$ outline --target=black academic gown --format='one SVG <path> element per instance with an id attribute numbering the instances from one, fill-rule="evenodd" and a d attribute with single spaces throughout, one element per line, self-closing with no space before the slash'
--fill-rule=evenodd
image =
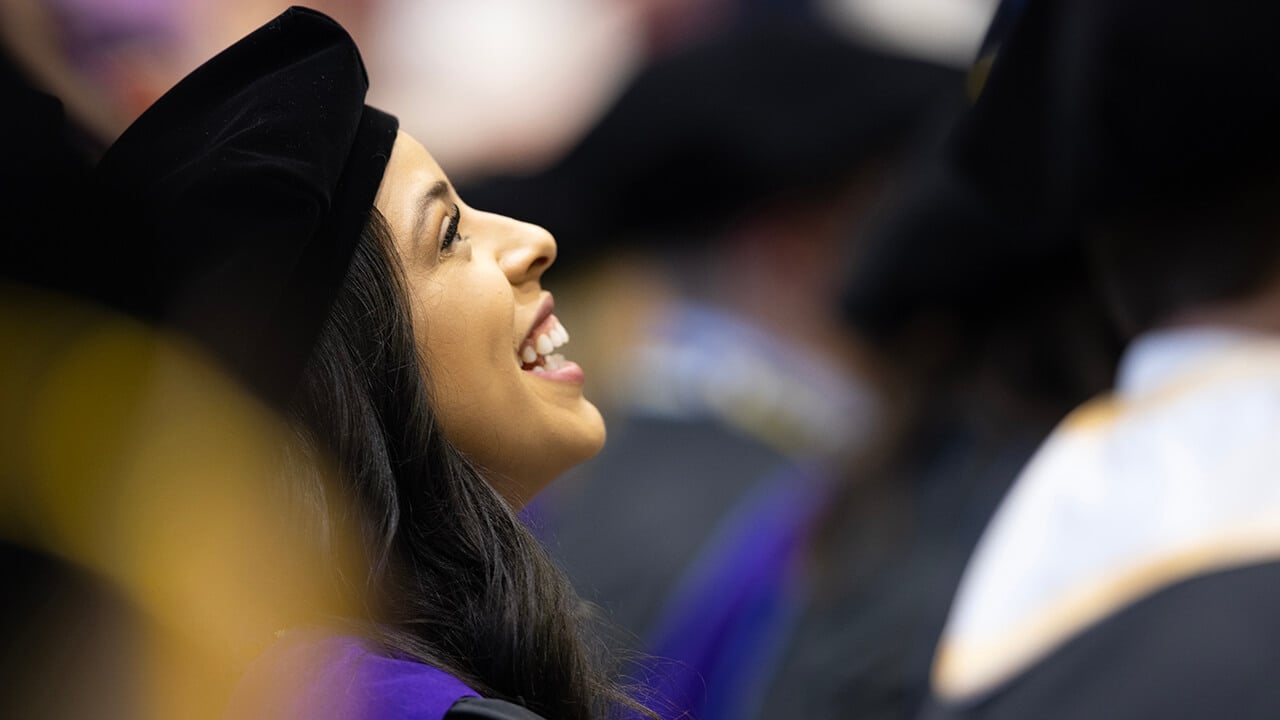
<path id="1" fill-rule="evenodd" d="M 1280 718 L 1280 488 L 1275 481 L 1280 449 L 1280 338 L 1219 328 L 1168 330 L 1141 338 L 1126 352 L 1115 394 L 1086 404 L 1063 422 L 1025 468 L 987 530 L 967 568 L 934 661 L 927 720 L 1218 718 Z"/>
<path id="2" fill-rule="evenodd" d="M 1077 636 L 986 699 L 969 706 L 941 702 L 936 698 L 922 715 L 923 720 L 1056 720 L 1212 718 L 1255 719 L 1280 717 L 1280 635 L 1280 560 L 1205 574 L 1179 582 L 1118 611 Z"/>

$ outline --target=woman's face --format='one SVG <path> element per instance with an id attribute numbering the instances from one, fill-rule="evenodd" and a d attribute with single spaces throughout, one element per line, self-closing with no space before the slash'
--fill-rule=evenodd
<path id="1" fill-rule="evenodd" d="M 606 430 L 599 412 L 583 395 L 583 370 L 559 354 L 568 336 L 552 313 L 552 295 L 541 288 L 540 277 L 556 257 L 555 239 L 543 228 L 469 208 L 458 198 L 439 166 L 421 144 L 403 132 L 398 135 L 374 204 L 389 224 L 408 279 L 417 344 L 429 370 L 434 408 L 446 438 L 486 469 L 498 490 L 518 507 L 566 469 L 596 454 L 603 445 Z"/>

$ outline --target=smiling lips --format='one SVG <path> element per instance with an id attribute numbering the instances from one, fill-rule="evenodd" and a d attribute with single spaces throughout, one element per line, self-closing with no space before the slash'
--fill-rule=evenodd
<path id="1" fill-rule="evenodd" d="M 554 350 L 566 344 L 569 340 L 568 333 L 554 314 L 549 314 L 530 332 L 521 345 L 517 353 L 523 370 L 539 373 L 559 370 L 565 367 L 567 362 L 562 354 L 553 354 Z"/>

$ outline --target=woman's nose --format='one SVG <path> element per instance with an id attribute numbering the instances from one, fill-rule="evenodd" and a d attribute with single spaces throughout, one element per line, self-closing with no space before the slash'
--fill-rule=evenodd
<path id="1" fill-rule="evenodd" d="M 499 263 L 512 284 L 517 285 L 532 281 L 537 281 L 556 258 L 557 248 L 554 238 L 548 231 L 539 226 L 507 218 L 503 218 L 508 226 L 506 235 L 508 239 L 500 250 Z"/>

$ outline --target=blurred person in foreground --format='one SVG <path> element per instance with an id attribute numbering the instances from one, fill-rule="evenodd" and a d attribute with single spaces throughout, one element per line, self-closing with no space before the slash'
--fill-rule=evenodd
<path id="1" fill-rule="evenodd" d="M 26 55 L 10 56 L 6 47 L 0 70 L 0 96 L 7 111 L 0 118 L 0 400 L 0 632 L 0 716 L 32 718 L 220 718 L 237 672 L 290 613 L 324 605 L 323 574 L 280 529 L 291 509 L 267 491 L 288 436 L 272 414 L 199 351 L 169 331 L 146 325 L 84 295 L 96 278 L 125 273 L 90 188 L 95 141 L 58 98 L 42 89 Z"/>
<path id="2" fill-rule="evenodd" d="M 72 230 L 69 214 L 61 211 L 68 197 L 80 197 L 92 165 L 83 143 L 84 131 L 68 119 L 60 101 L 40 88 L 17 53 L 6 43 L 0 50 L 0 154 L 0 342 L 0 474 L 0 637 L 0 716 L 36 718 L 86 716 L 92 711 L 105 718 L 136 717 L 135 648 L 122 642 L 138 629 L 131 607 L 118 591 L 72 558 L 77 554 L 53 529 L 67 526 L 49 506 L 67 510 L 70 503 L 45 502 L 58 493 L 39 490 L 68 487 L 53 473 L 41 472 L 35 457 L 46 427 L 61 425 L 37 398 L 47 394 L 49 374 L 36 371 L 60 366 L 62 347 L 49 339 L 79 330 L 33 302 L 33 293 L 23 292 L 14 277 L 33 278 L 36 251 L 62 242 Z M 96 666 L 107 655 L 116 660 L 108 666 Z M 73 452 L 82 448 L 67 443 L 60 451 Z"/>
<path id="3" fill-rule="evenodd" d="M 1040 239 L 1079 242 L 1095 270 L 1114 322 L 1128 340 L 1113 392 L 1084 404 L 1059 425 L 1019 475 L 970 559 L 934 660 L 929 718 L 1268 718 L 1280 707 L 1280 647 L 1273 640 L 1280 628 L 1280 489 L 1273 476 L 1280 454 L 1280 254 L 1275 190 L 1280 176 L 1280 144 L 1274 125 L 1280 114 L 1280 53 L 1272 37 L 1280 12 L 1271 4 L 1077 0 L 1006 3 L 1014 19 L 973 110 L 959 130 L 956 159 L 977 186 L 1015 217 L 1041 228 Z"/>
<path id="4" fill-rule="evenodd" d="M 79 541 L 70 548 L 108 569 L 123 569 L 125 591 L 188 601 L 161 623 L 188 627 L 209 650 L 263 651 L 244 673 L 232 698 L 230 717 L 601 717 L 623 710 L 644 711 L 622 694 L 581 625 L 581 604 L 520 523 L 515 511 L 559 473 L 599 450 L 605 429 L 598 413 L 582 394 L 583 371 L 554 350 L 568 342 L 540 280 L 557 247 L 549 232 L 463 205 L 427 150 L 397 128 L 397 119 L 364 104 L 368 84 L 363 62 L 349 35 L 327 16 L 294 7 L 199 67 L 158 100 L 108 149 L 92 176 L 92 191 L 68 199 L 86 207 L 84 231 L 24 255 L 19 281 L 45 282 L 180 335 L 240 384 L 241 394 L 219 392 L 226 384 L 201 373 L 174 374 L 174 362 L 151 358 L 144 343 L 123 357 L 85 351 L 56 366 L 55 409 L 80 401 L 91 409 L 120 394 L 155 426 L 81 420 L 101 443 L 80 456 L 76 423 L 58 424 L 40 439 L 35 456 L 52 464 L 70 484 L 54 489 L 75 508 L 69 524 L 51 529 L 19 514 L 13 525 L 56 536 L 61 529 Z M 269 568 L 275 580 L 259 582 L 263 596 L 289 594 L 293 601 L 279 610 L 239 619 L 218 593 L 247 589 L 238 582 L 198 591 L 206 568 Z M 277 412 L 284 422 L 242 423 L 234 412 L 216 418 L 182 413 L 182 399 L 212 392 L 211 402 L 250 393 Z M 252 494 L 242 511 L 256 523 L 221 522 L 230 519 L 211 470 L 224 470 L 276 502 L 254 503 Z M 259 552 L 251 532 L 265 510 L 294 555 Z M 275 472 L 249 461 L 238 467 L 237 447 L 218 446 L 190 425 L 230 432 L 249 447 L 245 458 L 276 460 Z M 135 384 L 97 386 L 114 368 L 139 371 Z M 129 574 L 157 554 L 176 575 Z M 173 485 L 111 482 L 113 468 Z M 91 336 L 88 350 L 118 347 L 114 333 Z M 176 694 L 198 682 L 193 676 L 156 691 Z M 40 378 L 39 368 L 22 359 L 19 378 Z M 5 487 L 40 499 L 43 485 Z M 158 451 L 137 459 L 128 452 L 136 443 Z M 201 712 L 226 705 L 211 691 Z M 17 321 L 14 337 L 39 335 Z M 193 543 L 182 529 L 209 529 Z M 222 665 L 221 681 L 237 674 L 233 664 Z"/>

